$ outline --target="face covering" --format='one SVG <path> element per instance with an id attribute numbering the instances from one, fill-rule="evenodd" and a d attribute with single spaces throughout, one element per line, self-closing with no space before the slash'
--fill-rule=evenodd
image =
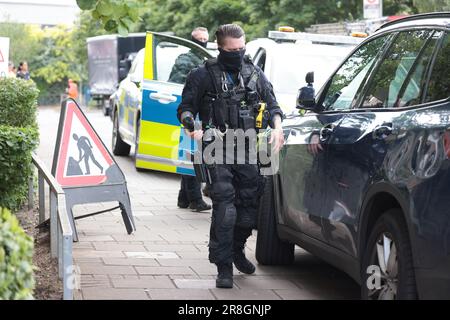
<path id="1" fill-rule="evenodd" d="M 224 49 L 219 48 L 219 52 L 218 59 L 219 63 L 222 64 L 226 71 L 235 72 L 239 71 L 241 67 L 242 63 L 245 53 L 245 49 L 244 49 L 237 51 L 231 51 L 231 52 L 223 50 Z"/>
<path id="2" fill-rule="evenodd" d="M 207 47 L 207 42 L 203 42 L 198 40 L 193 37 L 190 39 L 195 43 L 205 48 Z"/>

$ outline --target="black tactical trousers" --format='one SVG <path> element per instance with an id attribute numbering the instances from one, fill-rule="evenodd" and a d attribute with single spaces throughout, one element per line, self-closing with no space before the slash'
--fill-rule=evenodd
<path id="1" fill-rule="evenodd" d="M 179 201 L 188 202 L 198 201 L 202 198 L 201 189 L 201 185 L 197 180 L 195 176 L 183 175 L 181 177 L 181 185 L 178 198 Z"/>
<path id="2" fill-rule="evenodd" d="M 219 264 L 230 263 L 233 261 L 233 251 L 242 250 L 244 247 L 247 239 L 251 234 L 253 228 L 256 228 L 257 214 L 259 204 L 260 182 L 262 179 L 259 174 L 258 165 L 246 164 L 218 164 L 212 169 L 210 169 L 212 181 L 211 188 L 211 196 L 213 204 L 212 220 L 210 230 L 209 253 L 209 259 L 211 263 Z"/>

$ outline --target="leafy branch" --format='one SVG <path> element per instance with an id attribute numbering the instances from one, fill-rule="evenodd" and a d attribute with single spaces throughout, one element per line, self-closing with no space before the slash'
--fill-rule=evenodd
<path id="1" fill-rule="evenodd" d="M 90 11 L 94 20 L 98 20 L 101 21 L 104 29 L 109 32 L 118 33 L 125 37 L 132 28 L 134 24 L 140 21 L 139 9 L 145 5 L 146 1 L 144 0 L 98 0 L 94 1 L 90 0 L 77 0 L 77 4 L 81 10 Z"/>

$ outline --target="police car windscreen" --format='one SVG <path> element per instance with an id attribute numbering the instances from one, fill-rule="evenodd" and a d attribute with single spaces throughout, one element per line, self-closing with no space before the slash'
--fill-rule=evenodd
<path id="1" fill-rule="evenodd" d="M 280 53 L 274 56 L 272 61 L 271 76 L 273 86 L 276 93 L 289 94 L 296 95 L 299 88 L 305 86 L 305 76 L 307 72 L 314 71 L 315 79 L 314 86 L 318 91 L 329 77 L 336 69 L 352 49 L 351 47 L 344 47 L 324 45 L 312 45 L 308 46 L 300 46 L 294 50 L 285 50 L 280 46 L 279 51 Z"/>

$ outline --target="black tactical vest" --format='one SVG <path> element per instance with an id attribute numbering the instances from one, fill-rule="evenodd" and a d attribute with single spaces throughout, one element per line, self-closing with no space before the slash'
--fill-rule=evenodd
<path id="1" fill-rule="evenodd" d="M 259 98 L 256 86 L 259 75 L 251 60 L 246 56 L 244 59 L 241 70 L 238 76 L 238 83 L 231 88 L 227 84 L 226 74 L 219 66 L 217 59 L 211 59 L 206 62 L 206 68 L 211 77 L 214 89 L 214 92 L 207 92 L 204 103 L 207 108 L 209 108 L 210 113 L 208 126 L 218 128 L 223 131 L 228 128 L 233 129 L 241 129 L 246 130 L 251 129 L 255 129 L 255 117 L 258 111 Z"/>

